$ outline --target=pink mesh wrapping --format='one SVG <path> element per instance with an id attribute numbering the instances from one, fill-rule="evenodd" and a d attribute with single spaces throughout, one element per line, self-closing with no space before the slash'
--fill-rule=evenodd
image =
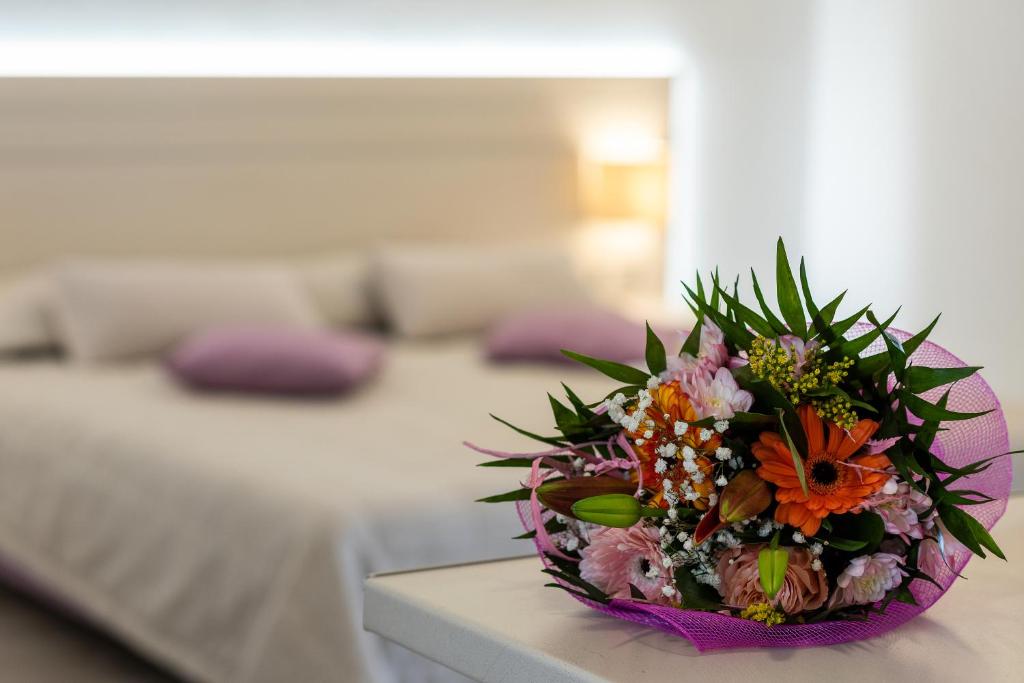
<path id="1" fill-rule="evenodd" d="M 943 568 L 941 576 L 934 577 L 943 589 L 919 580 L 911 584 L 918 606 L 893 601 L 883 615 L 873 615 L 865 621 L 830 621 L 812 624 L 767 627 L 760 623 L 711 612 L 692 611 L 651 604 L 619 600 L 603 605 L 577 597 L 591 608 L 618 618 L 638 623 L 686 638 L 700 651 L 744 647 L 798 647 L 831 645 L 873 637 L 897 627 L 925 611 L 947 591 L 957 576 L 947 568 Z M 977 374 L 954 385 L 947 406 L 953 411 L 976 412 L 993 409 L 991 413 L 971 420 L 942 423 L 947 430 L 938 433 L 933 451 L 949 465 L 962 466 L 981 458 L 1004 453 L 1009 450 L 1007 426 L 998 400 L 986 382 Z M 978 490 L 994 498 L 992 502 L 969 506 L 968 512 L 990 530 L 1005 511 L 1012 478 L 1012 462 L 1008 456 L 996 460 L 990 468 L 966 480 L 964 487 Z M 965 363 L 940 346 L 925 341 L 911 357 L 913 364 L 931 367 L 964 367 Z M 958 574 L 971 558 L 971 552 L 961 548 L 948 559 Z M 533 530 L 528 512 L 521 501 L 517 507 L 525 528 Z M 945 388 L 938 388 L 921 395 L 932 402 L 939 399 Z M 863 352 L 865 356 L 884 351 L 884 344 L 880 340 Z M 904 342 L 910 335 L 898 330 L 889 330 Z M 868 331 L 869 326 L 859 326 L 858 333 Z"/>

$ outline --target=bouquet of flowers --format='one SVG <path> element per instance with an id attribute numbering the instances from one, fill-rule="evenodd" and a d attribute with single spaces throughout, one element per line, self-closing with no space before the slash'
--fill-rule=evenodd
<path id="1" fill-rule="evenodd" d="M 594 368 L 621 384 L 600 401 L 588 404 L 566 386 L 566 403 L 549 395 L 558 435 L 544 436 L 513 429 L 546 445 L 540 452 L 506 453 L 469 446 L 494 458 L 482 466 L 523 467 L 528 473 L 520 488 L 482 502 L 514 502 L 554 584 L 597 610 L 684 636 L 700 648 L 831 644 L 877 635 L 921 613 L 946 591 L 972 554 L 1004 557 L 989 530 L 1005 509 L 1011 476 L 1006 425 L 994 395 L 976 371 L 927 339 L 938 319 L 914 336 L 889 327 L 896 314 L 880 322 L 869 306 L 836 320 L 845 292 L 819 307 L 811 295 L 803 260 L 796 281 L 780 238 L 777 250 L 777 313 L 767 304 L 755 274 L 751 273 L 756 308 L 742 303 L 737 285 L 723 286 L 716 271 L 706 286 L 698 274 L 694 288 L 686 287 L 686 300 L 699 321 L 677 353 L 670 353 L 648 325 L 645 370 L 564 351 L 566 356 Z"/>

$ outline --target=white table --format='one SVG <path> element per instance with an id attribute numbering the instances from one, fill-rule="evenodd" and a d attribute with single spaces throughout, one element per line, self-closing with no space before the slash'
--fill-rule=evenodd
<path id="1" fill-rule="evenodd" d="M 1009 509 L 994 531 L 1011 564 L 995 558 L 971 561 L 962 579 L 931 609 L 902 628 L 869 641 L 822 648 L 718 651 L 700 654 L 687 641 L 596 613 L 555 589 L 542 587 L 546 580 L 535 557 L 374 576 L 366 581 L 365 628 L 483 683 L 607 681 L 637 683 L 679 681 L 714 683 L 733 680 L 832 683 L 839 681 L 1024 681 L 1024 496 L 1011 499 Z"/>

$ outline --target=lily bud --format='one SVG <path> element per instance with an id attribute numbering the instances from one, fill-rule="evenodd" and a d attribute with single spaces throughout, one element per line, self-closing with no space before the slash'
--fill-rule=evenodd
<path id="1" fill-rule="evenodd" d="M 788 549 L 769 546 L 762 549 L 758 555 L 758 564 L 759 578 L 762 589 L 769 600 L 773 600 L 784 583 L 789 557 Z"/>
<path id="2" fill-rule="evenodd" d="M 754 517 L 768 508 L 772 500 L 772 494 L 767 484 L 753 470 L 742 470 L 733 477 L 722 491 L 718 502 L 700 521 L 694 533 L 693 539 L 695 544 L 699 545 L 717 531 L 730 524 Z"/>
<path id="3" fill-rule="evenodd" d="M 695 529 L 692 537 L 695 545 L 701 544 L 717 531 L 725 527 L 727 525 L 720 520 L 720 502 L 708 511 L 701 519 Z"/>
<path id="4" fill-rule="evenodd" d="M 638 500 L 631 495 L 621 494 L 605 494 L 582 499 L 572 505 L 572 514 L 577 519 L 607 527 L 626 528 L 633 526 L 643 517 L 663 516 L 666 512 L 659 508 L 642 507 Z"/>
<path id="5" fill-rule="evenodd" d="M 735 523 L 754 517 L 768 508 L 772 500 L 772 495 L 767 483 L 752 470 L 742 470 L 733 477 L 722 491 L 719 500 L 719 518 L 724 523 Z"/>
<path id="6" fill-rule="evenodd" d="M 573 504 L 585 498 L 607 494 L 617 493 L 622 494 L 632 494 L 636 489 L 636 484 L 619 478 L 608 476 L 596 476 L 556 480 L 543 483 L 537 490 L 538 498 L 543 505 L 557 513 L 567 516 L 573 517 L 572 508 Z"/>

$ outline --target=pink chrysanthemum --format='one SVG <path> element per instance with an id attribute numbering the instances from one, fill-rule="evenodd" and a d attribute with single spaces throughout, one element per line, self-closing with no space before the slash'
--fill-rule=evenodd
<path id="1" fill-rule="evenodd" d="M 703 373 L 695 373 L 690 379 L 682 384 L 685 392 L 689 395 L 700 418 L 713 417 L 717 419 L 730 419 L 737 413 L 749 410 L 754 400 L 751 393 L 740 388 L 728 368 L 718 368 L 713 376 Z"/>
<path id="2" fill-rule="evenodd" d="M 670 355 L 667 360 L 668 368 L 661 376 L 662 381 L 682 381 L 696 374 L 707 373 L 713 375 L 717 370 L 728 362 L 729 358 L 722 330 L 709 319 L 705 317 L 701 329 L 699 349 L 696 357 L 687 353 L 683 353 L 678 356 Z"/>
<path id="3" fill-rule="evenodd" d="M 947 531 L 941 521 L 936 517 L 929 533 L 929 537 L 924 539 L 919 546 L 917 562 L 918 568 L 933 579 L 937 579 L 945 572 L 952 571 L 951 567 L 952 559 L 957 554 L 970 552 L 955 537 Z"/>
<path id="4" fill-rule="evenodd" d="M 591 534 L 591 543 L 581 551 L 580 576 L 614 598 L 631 598 L 630 584 L 634 585 L 652 602 L 667 604 L 672 602 L 671 597 L 665 595 L 665 588 L 671 586 L 671 569 L 663 566 L 664 555 L 661 550 L 659 534 L 656 530 L 641 523 L 627 529 L 603 528 Z"/>
<path id="5" fill-rule="evenodd" d="M 933 510 L 930 514 L 924 515 L 932 506 L 932 501 L 927 495 L 911 487 L 905 482 L 896 483 L 895 479 L 890 479 L 880 491 L 866 499 L 861 506 L 861 509 L 874 511 L 884 520 L 886 533 L 898 536 L 908 543 L 910 539 L 923 539 L 932 529 L 937 515 Z"/>
<path id="6" fill-rule="evenodd" d="M 837 578 L 837 588 L 830 601 L 830 606 L 870 604 L 881 600 L 889 590 L 899 585 L 906 574 L 901 567 L 905 559 L 892 553 L 879 552 L 872 555 L 865 555 L 854 558 Z"/>

